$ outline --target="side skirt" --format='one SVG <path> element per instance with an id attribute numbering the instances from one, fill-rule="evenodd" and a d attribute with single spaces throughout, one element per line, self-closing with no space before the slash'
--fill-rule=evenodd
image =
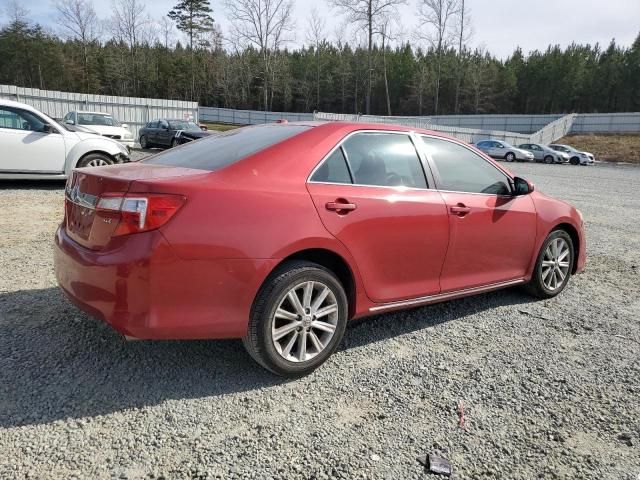
<path id="1" fill-rule="evenodd" d="M 412 299 L 382 304 L 369 308 L 369 312 L 380 312 L 388 310 L 412 307 L 431 304 L 463 297 L 487 292 L 521 284 L 526 283 L 526 278 L 517 279 L 501 282 L 465 289 Z"/>

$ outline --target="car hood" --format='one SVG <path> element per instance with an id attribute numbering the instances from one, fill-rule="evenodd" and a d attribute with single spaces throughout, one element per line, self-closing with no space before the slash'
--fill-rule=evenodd
<path id="1" fill-rule="evenodd" d="M 101 135 L 118 135 L 122 136 L 126 134 L 131 134 L 126 128 L 120 127 L 100 125 L 82 125 L 82 127 L 86 129 Z"/>
<path id="2" fill-rule="evenodd" d="M 197 130 L 181 130 L 177 131 L 176 136 L 182 136 L 197 139 L 205 137 L 211 135 L 211 133 L 207 131 Z"/>

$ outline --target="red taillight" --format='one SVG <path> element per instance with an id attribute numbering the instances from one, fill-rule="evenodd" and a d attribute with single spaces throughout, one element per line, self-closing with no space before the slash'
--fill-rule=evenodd
<path id="1" fill-rule="evenodd" d="M 134 194 L 130 193 L 126 195 L 110 194 L 102 195 L 97 203 L 96 214 L 108 223 L 117 221 L 117 226 L 112 235 L 116 236 L 142 232 L 157 229 L 170 220 L 186 201 L 185 196 L 165 194 Z"/>

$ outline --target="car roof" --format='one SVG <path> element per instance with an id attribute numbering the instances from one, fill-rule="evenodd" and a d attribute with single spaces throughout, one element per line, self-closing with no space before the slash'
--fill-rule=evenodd
<path id="1" fill-rule="evenodd" d="M 80 113 L 96 115 L 113 116 L 112 114 L 104 112 L 91 111 L 81 110 L 77 110 L 76 113 Z"/>
<path id="2" fill-rule="evenodd" d="M 38 110 L 31 106 L 27 104 L 19 102 L 6 99 L 0 99 L 0 105 L 11 107 L 24 109 L 32 111 L 39 112 Z"/>

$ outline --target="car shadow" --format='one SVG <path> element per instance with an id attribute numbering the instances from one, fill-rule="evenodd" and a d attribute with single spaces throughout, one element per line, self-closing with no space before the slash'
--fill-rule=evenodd
<path id="1" fill-rule="evenodd" d="M 0 293 L 0 381 L 3 391 L 0 401 L 0 427 L 7 427 L 46 423 L 69 418 L 93 417 L 128 409 L 160 404 L 166 400 L 208 397 L 267 388 L 289 382 L 258 367 L 246 353 L 239 341 L 197 341 L 127 342 L 103 322 L 90 318 L 71 305 L 56 288 Z M 514 289 L 417 309 L 382 315 L 350 323 L 340 350 L 362 346 L 467 316 L 479 311 L 505 305 L 529 303 L 531 298 Z"/>
<path id="2" fill-rule="evenodd" d="M 0 190 L 64 190 L 66 180 L 0 180 Z"/>

